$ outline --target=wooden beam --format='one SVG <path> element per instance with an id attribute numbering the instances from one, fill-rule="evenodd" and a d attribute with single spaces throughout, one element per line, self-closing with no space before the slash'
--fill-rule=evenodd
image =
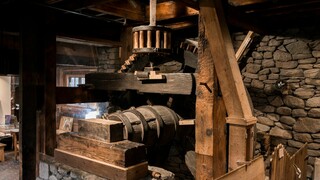
<path id="1" fill-rule="evenodd" d="M 93 38 L 87 37 L 75 37 L 70 34 L 68 37 L 62 36 L 57 36 L 56 41 L 58 42 L 74 44 L 84 45 L 91 46 L 96 46 L 101 47 L 105 46 L 110 47 L 117 46 L 121 46 L 122 43 L 118 41 L 112 41 L 104 39 Z"/>
<path id="2" fill-rule="evenodd" d="M 111 1 L 103 3 L 96 5 L 95 4 L 89 7 L 88 8 L 88 9 L 96 11 L 102 13 L 121 17 L 132 20 L 139 21 L 144 21 L 146 20 L 145 16 L 144 7 L 139 1 L 122 0 L 120 1 Z"/>
<path id="3" fill-rule="evenodd" d="M 198 15 L 199 13 L 199 11 L 189 7 L 186 7 L 185 4 L 184 4 L 179 1 L 175 2 L 176 1 L 170 1 L 166 2 L 162 2 L 157 4 L 156 9 L 156 20 L 159 21 L 176 18 L 181 17 Z M 150 7 L 148 6 L 147 5 L 146 12 L 146 17 L 149 18 L 149 11 Z"/>
<path id="4" fill-rule="evenodd" d="M 155 93 L 172 94 L 176 94 L 189 95 L 193 93 L 194 78 L 194 74 L 182 73 L 162 73 L 166 78 L 162 80 L 144 80 L 142 81 L 138 80 L 136 76 L 132 73 L 93 73 L 89 74 L 86 74 L 85 79 L 86 77 L 86 84 L 93 85 L 94 89 L 99 90 L 121 91 L 132 90 L 136 90 L 143 93 Z"/>
<path id="5" fill-rule="evenodd" d="M 109 99 L 108 95 L 106 91 L 92 90 L 82 87 L 56 87 L 56 104 L 78 103 L 91 102 L 105 102 L 109 100 Z"/>
<path id="6" fill-rule="evenodd" d="M 253 110 L 244 85 L 236 59 L 229 32 L 224 17 L 221 1 L 217 0 L 212 1 L 208 0 L 200 0 L 200 14 L 203 19 L 205 29 L 205 33 L 208 39 L 210 50 L 214 63 L 221 89 L 222 94 L 228 114 L 227 123 L 229 123 L 229 169 L 235 169 L 239 164 L 237 163 L 250 160 L 253 156 L 253 136 L 252 132 L 256 119 L 253 115 Z"/>
<path id="7" fill-rule="evenodd" d="M 245 51 L 251 42 L 254 34 L 253 31 L 249 31 L 246 36 L 242 43 L 241 44 L 235 55 L 236 57 L 237 62 L 239 62 L 243 55 Z"/>
<path id="8" fill-rule="evenodd" d="M 20 18 L 21 51 L 20 59 L 19 94 L 20 109 L 19 118 L 20 122 L 19 141 L 19 147 L 20 175 L 20 179 L 36 179 L 36 146 L 37 142 L 36 133 L 36 121 L 37 117 L 36 112 L 39 108 L 38 105 L 38 101 L 43 98 L 44 93 L 38 87 L 43 75 L 41 71 L 43 68 L 43 56 L 44 50 L 42 41 L 43 37 L 43 32 L 40 26 L 44 24 L 42 19 L 43 15 L 31 13 L 28 11 L 35 12 L 36 9 L 24 4 L 25 9 L 22 12 Z"/>
<path id="9" fill-rule="evenodd" d="M 57 149 L 55 151 L 55 159 L 56 161 L 70 166 L 90 173 L 109 179 L 121 179 L 134 180 L 142 178 L 148 175 L 148 164 L 147 162 L 143 162 L 139 164 L 131 166 L 126 168 L 117 166 L 104 162 L 96 160 L 90 158 L 65 151 Z"/>
<path id="10" fill-rule="evenodd" d="M 225 130 L 226 122 L 226 112 L 224 103 L 221 97 L 218 96 L 219 90 L 217 76 L 214 67 L 214 62 L 207 43 L 209 40 L 205 33 L 204 22 L 202 17 L 200 14 L 199 27 L 199 44 L 198 55 L 199 59 L 198 64 L 199 71 L 197 77 L 197 85 L 196 116 L 196 148 L 195 146 L 196 154 L 196 179 L 214 179 L 226 173 L 227 160 L 226 143 L 226 128 Z"/>
<path id="11" fill-rule="evenodd" d="M 272 2 L 272 0 L 228 0 L 228 3 L 233 6 L 240 6 L 253 5 L 261 3 Z"/>
<path id="12" fill-rule="evenodd" d="M 87 157 L 92 159 L 97 160 L 111 164 L 121 167 L 128 167 L 146 161 L 146 150 L 144 145 L 140 143 L 133 142 L 126 140 L 110 143 L 105 142 L 107 141 L 95 140 L 90 138 L 77 135 L 77 133 L 63 133 L 58 136 L 58 149 L 61 150 L 71 152 L 71 153 Z"/>

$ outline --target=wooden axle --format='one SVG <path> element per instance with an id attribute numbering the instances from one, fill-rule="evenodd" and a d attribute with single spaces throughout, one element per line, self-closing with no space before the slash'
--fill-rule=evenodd
<path id="1" fill-rule="evenodd" d="M 171 29 L 159 26 L 137 26 L 139 27 L 134 27 L 132 31 L 133 33 L 133 53 L 171 53 Z"/>

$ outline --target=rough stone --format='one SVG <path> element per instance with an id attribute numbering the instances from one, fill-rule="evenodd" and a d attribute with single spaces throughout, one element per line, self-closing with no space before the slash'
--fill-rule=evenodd
<path id="1" fill-rule="evenodd" d="M 320 51 L 312 51 L 312 55 L 317 58 L 320 57 Z"/>
<path id="2" fill-rule="evenodd" d="M 288 146 L 294 147 L 297 148 L 301 148 L 304 144 L 300 142 L 292 140 L 288 140 Z"/>
<path id="3" fill-rule="evenodd" d="M 261 81 L 266 80 L 267 79 L 267 75 L 259 75 L 259 78 L 257 78 Z"/>
<path id="4" fill-rule="evenodd" d="M 271 113 L 275 111 L 275 108 L 273 106 L 265 105 L 263 106 L 259 106 L 255 108 L 263 112 L 267 113 Z"/>
<path id="5" fill-rule="evenodd" d="M 276 47 L 264 46 L 260 46 L 262 47 L 258 47 L 257 50 L 257 51 L 262 52 L 269 51 L 270 52 L 274 52 L 276 49 Z"/>
<path id="6" fill-rule="evenodd" d="M 311 64 L 316 62 L 316 58 L 309 58 L 305 59 L 302 59 L 298 60 L 298 63 L 301 64 Z"/>
<path id="7" fill-rule="evenodd" d="M 292 130 L 292 127 L 283 123 L 279 122 L 275 122 L 275 125 L 280 128 L 286 130 Z"/>
<path id="8" fill-rule="evenodd" d="M 259 70 L 260 72 L 261 66 L 262 65 L 253 64 L 247 64 L 246 67 L 246 71 L 249 73 L 251 73 L 256 74 Z"/>
<path id="9" fill-rule="evenodd" d="M 274 52 L 273 56 L 275 61 L 288 61 L 292 60 L 292 57 L 290 53 L 285 52 L 278 50 Z"/>
<path id="10" fill-rule="evenodd" d="M 270 68 L 271 73 L 279 73 L 280 72 L 279 68 Z"/>
<path id="11" fill-rule="evenodd" d="M 282 45 L 277 48 L 277 49 L 284 52 L 287 52 L 286 48 Z"/>
<path id="12" fill-rule="evenodd" d="M 272 52 L 264 52 L 263 57 L 265 59 L 271 59 L 273 56 Z"/>
<path id="13" fill-rule="evenodd" d="M 309 156 L 318 157 L 320 156 L 320 151 L 318 150 L 313 150 L 309 149 L 308 148 L 307 153 Z"/>
<path id="14" fill-rule="evenodd" d="M 320 138 L 320 133 L 314 133 L 316 134 L 312 134 L 310 135 L 314 138 Z"/>
<path id="15" fill-rule="evenodd" d="M 263 59 L 263 57 L 262 53 L 254 51 L 253 53 L 252 51 L 252 57 L 255 59 Z"/>
<path id="16" fill-rule="evenodd" d="M 316 79 L 306 78 L 305 81 L 305 83 L 311 85 L 320 86 L 320 79 Z"/>
<path id="17" fill-rule="evenodd" d="M 252 80 L 251 85 L 253 88 L 262 89 L 264 88 L 264 83 L 262 81 L 256 80 Z"/>
<path id="18" fill-rule="evenodd" d="M 307 163 L 313 165 L 314 165 L 315 161 L 315 158 L 313 157 L 308 157 L 308 159 Z"/>
<path id="19" fill-rule="evenodd" d="M 286 48 L 290 53 L 291 54 L 305 54 L 310 53 L 310 49 L 308 45 L 306 45 L 308 44 L 302 41 L 298 41 L 296 42 L 291 43 L 287 45 L 286 44 Z"/>
<path id="20" fill-rule="evenodd" d="M 270 74 L 270 70 L 268 69 L 264 69 L 260 70 L 258 74 L 261 75 L 266 75 Z"/>
<path id="21" fill-rule="evenodd" d="M 276 67 L 282 68 L 285 69 L 293 69 L 297 67 L 298 66 L 298 62 L 296 61 L 287 61 L 285 62 L 279 61 L 276 62 Z"/>
<path id="22" fill-rule="evenodd" d="M 265 80 L 262 82 L 270 84 L 274 84 L 278 81 L 276 80 Z"/>
<path id="23" fill-rule="evenodd" d="M 252 79 L 247 77 L 246 76 L 243 80 L 243 82 L 247 83 L 251 83 Z"/>
<path id="24" fill-rule="evenodd" d="M 302 77 L 304 76 L 303 71 L 302 69 L 280 69 L 280 74 L 281 76 L 290 77 L 296 77 L 294 78 L 298 77 Z"/>
<path id="25" fill-rule="evenodd" d="M 279 121 L 280 117 L 278 114 L 270 113 L 269 112 L 266 116 L 266 117 L 275 122 Z"/>
<path id="26" fill-rule="evenodd" d="M 289 106 L 287 107 L 296 108 L 303 108 L 305 107 L 305 103 L 304 100 L 296 97 L 294 96 L 288 95 L 286 96 L 285 96 L 283 100 L 285 105 Z"/>
<path id="27" fill-rule="evenodd" d="M 281 115 L 291 115 L 291 109 L 288 107 L 278 107 L 276 110 L 277 113 Z"/>
<path id="28" fill-rule="evenodd" d="M 51 173 L 55 175 L 55 174 L 59 173 L 57 171 L 57 167 L 55 165 L 51 164 L 50 164 L 49 168 Z"/>
<path id="29" fill-rule="evenodd" d="M 292 139 L 292 137 L 291 132 L 290 132 L 286 130 L 284 130 L 276 126 L 274 127 L 270 130 L 270 135 L 272 136 L 279 137 L 285 139 Z"/>
<path id="30" fill-rule="evenodd" d="M 307 112 L 303 109 L 293 109 L 292 112 L 292 117 L 306 117 L 307 116 Z"/>
<path id="31" fill-rule="evenodd" d="M 281 40 L 271 39 L 268 44 L 268 46 L 278 46 L 282 44 L 282 41 Z"/>
<path id="32" fill-rule="evenodd" d="M 285 39 L 283 42 L 284 46 L 285 45 L 298 41 L 295 39 Z"/>
<path id="33" fill-rule="evenodd" d="M 318 119 L 306 117 L 300 117 L 294 125 L 293 127 L 294 131 L 299 132 L 312 133 L 316 133 L 320 131 L 320 120 Z"/>
<path id="34" fill-rule="evenodd" d="M 269 74 L 268 77 L 268 79 L 272 80 L 276 80 L 279 79 L 279 74 Z"/>
<path id="35" fill-rule="evenodd" d="M 269 126 L 258 123 L 256 123 L 256 126 L 258 131 L 267 132 L 271 129 L 270 128 Z"/>
<path id="36" fill-rule="evenodd" d="M 273 84 L 265 84 L 264 91 L 266 94 L 272 94 L 274 92 L 274 88 Z"/>
<path id="37" fill-rule="evenodd" d="M 311 107 L 320 107 L 320 97 L 315 97 L 308 99 L 306 102 L 306 106 Z"/>
<path id="38" fill-rule="evenodd" d="M 313 108 L 309 110 L 308 115 L 309 117 L 318 118 L 320 117 L 320 108 Z"/>
<path id="39" fill-rule="evenodd" d="M 282 106 L 284 104 L 282 98 L 279 96 L 274 96 L 276 97 L 272 96 L 267 98 L 269 99 L 268 100 L 271 105 L 278 107 Z"/>
<path id="40" fill-rule="evenodd" d="M 316 68 L 320 68 L 320 64 L 316 64 L 312 67 Z"/>
<path id="41" fill-rule="evenodd" d="M 297 68 L 300 69 L 306 69 L 306 70 L 314 68 L 313 67 L 313 65 L 311 64 L 300 64 L 302 65 L 298 65 Z"/>
<path id="42" fill-rule="evenodd" d="M 290 116 L 281 116 L 280 118 L 280 122 L 284 123 L 288 125 L 294 125 L 296 121 L 295 119 Z"/>
<path id="43" fill-rule="evenodd" d="M 49 180 L 59 180 L 53 175 L 52 174 L 49 178 Z"/>
<path id="44" fill-rule="evenodd" d="M 42 161 L 40 161 L 39 166 L 39 177 L 46 180 L 49 179 L 49 165 L 46 163 Z"/>
<path id="45" fill-rule="evenodd" d="M 256 60 L 255 59 L 254 64 L 261 65 L 262 61 L 263 60 Z"/>
<path id="46" fill-rule="evenodd" d="M 312 142 L 313 140 L 310 134 L 306 133 L 295 133 L 294 131 L 293 136 L 294 134 L 294 139 L 298 141 L 306 143 L 304 142 Z"/>
<path id="47" fill-rule="evenodd" d="M 238 41 L 243 41 L 245 39 L 246 35 L 242 34 L 243 35 L 239 35 L 235 36 L 235 40 Z"/>
<path id="48" fill-rule="evenodd" d="M 307 99 L 311 98 L 314 94 L 315 93 L 314 89 L 306 88 L 299 88 L 294 91 L 294 95 L 298 96 L 298 97 L 303 99 Z"/>
<path id="49" fill-rule="evenodd" d="M 298 148 L 294 148 L 294 147 L 289 146 L 287 147 L 286 148 L 286 149 L 289 154 L 293 154 L 299 150 Z"/>
<path id="50" fill-rule="evenodd" d="M 320 69 L 311 69 L 309 70 L 305 70 L 304 72 L 304 76 L 308 78 L 320 78 Z"/>
<path id="51" fill-rule="evenodd" d="M 312 58 L 313 57 L 311 53 L 307 53 L 309 54 L 293 54 L 292 56 L 294 61 L 295 60 L 304 59 L 308 58 Z"/>
<path id="52" fill-rule="evenodd" d="M 260 116 L 258 117 L 257 118 L 259 123 L 262 124 L 270 126 L 274 126 L 274 121 L 273 121 L 266 117 Z"/>
<path id="53" fill-rule="evenodd" d="M 309 149 L 319 150 L 320 148 L 320 144 L 318 143 L 309 143 L 308 146 Z"/>
<path id="54" fill-rule="evenodd" d="M 249 73 L 245 72 L 244 74 L 243 72 L 243 76 L 253 79 L 258 79 L 258 75 L 256 74 Z"/>

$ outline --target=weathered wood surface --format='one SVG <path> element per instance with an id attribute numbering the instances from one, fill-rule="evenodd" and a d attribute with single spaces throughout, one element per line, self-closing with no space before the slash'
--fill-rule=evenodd
<path id="1" fill-rule="evenodd" d="M 79 103 L 90 102 L 104 102 L 108 101 L 109 98 L 106 92 L 104 91 L 94 90 L 83 87 L 55 87 L 56 93 L 56 100 L 55 98 L 56 104 Z"/>
<path id="2" fill-rule="evenodd" d="M 117 91 L 136 90 L 140 92 L 149 93 L 177 94 L 188 95 L 192 94 L 193 92 L 194 78 L 194 74 L 182 73 L 162 73 L 166 78 L 165 80 L 153 81 L 139 81 L 136 76 L 132 73 L 92 73 L 86 75 L 86 84 L 92 84 L 96 90 L 108 90 Z"/>
<path id="3" fill-rule="evenodd" d="M 143 162 L 126 168 L 117 166 L 104 162 L 93 159 L 66 151 L 59 149 L 55 149 L 55 159 L 57 162 L 65 164 L 75 168 L 100 176 L 104 178 L 115 180 L 125 179 L 128 180 L 134 180 L 142 178 L 148 175 L 148 166 L 147 162 Z"/>
<path id="4" fill-rule="evenodd" d="M 243 180 L 265 180 L 265 174 L 263 157 L 261 156 L 251 161 L 250 164 L 246 165 L 243 165 L 232 171 L 216 179 L 219 180 L 236 180 L 234 179 Z"/>
<path id="5" fill-rule="evenodd" d="M 228 165 L 231 170 L 239 166 L 237 162 L 243 162 L 251 160 L 253 156 L 253 134 L 251 133 L 253 129 L 252 125 L 256 123 L 256 119 L 253 115 L 253 110 L 244 85 L 236 59 L 229 32 L 224 17 L 222 5 L 220 0 L 216 0 L 212 1 L 208 0 L 199 0 L 200 11 L 200 15 L 203 19 L 205 31 L 205 35 L 208 37 L 208 43 L 221 89 L 222 94 L 228 115 L 227 121 L 230 125 L 229 132 L 229 161 Z"/>
<path id="6" fill-rule="evenodd" d="M 250 44 L 252 40 L 254 34 L 253 31 L 249 31 L 246 36 L 242 43 L 241 44 L 235 55 L 236 56 L 236 60 L 239 61 L 240 61 L 243 56 L 245 52 L 245 51 Z"/>
<path id="7" fill-rule="evenodd" d="M 118 121 L 114 121 L 102 119 L 79 119 L 78 122 L 78 134 L 81 136 L 93 139 L 109 142 L 114 142 L 123 140 L 123 123 Z"/>
<path id="8" fill-rule="evenodd" d="M 306 179 L 307 161 L 307 143 L 306 143 L 295 153 L 291 156 L 289 154 L 285 149 L 285 148 L 281 143 L 277 146 L 272 154 L 271 168 L 270 177 L 271 180 L 283 180 Z"/>
<path id="9" fill-rule="evenodd" d="M 145 146 L 142 144 L 129 141 L 125 140 L 112 143 L 108 143 L 104 142 L 79 136 L 75 133 L 63 133 L 58 136 L 58 149 L 74 153 L 75 154 L 87 157 L 92 159 L 101 161 L 122 167 L 126 167 L 146 161 L 146 157 Z"/>
<path id="10" fill-rule="evenodd" d="M 195 149 L 196 153 L 196 179 L 214 179 L 226 173 L 226 165 L 227 161 L 226 148 L 227 150 L 226 141 L 226 128 L 225 130 L 226 122 L 226 112 L 224 103 L 221 97 L 219 97 L 219 89 L 216 71 L 215 70 L 214 62 L 207 43 L 209 40 L 207 35 L 205 34 L 206 30 L 204 24 L 203 17 L 200 15 L 199 26 L 199 37 L 200 35 L 198 52 L 199 60 L 198 65 L 199 71 L 197 77 L 196 119 L 195 123 L 196 127 L 196 145 Z"/>

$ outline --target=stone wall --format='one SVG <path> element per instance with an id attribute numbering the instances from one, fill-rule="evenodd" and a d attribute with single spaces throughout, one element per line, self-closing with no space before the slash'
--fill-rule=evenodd
<path id="1" fill-rule="evenodd" d="M 120 69 L 120 60 L 121 60 L 119 56 L 119 48 L 117 47 L 112 48 L 104 47 L 98 47 L 97 50 L 98 57 L 97 57 L 99 61 L 98 67 L 98 71 L 101 72 L 111 73 L 115 72 Z"/>
<path id="2" fill-rule="evenodd" d="M 245 66 L 242 70 L 243 80 L 251 96 L 255 110 L 255 113 L 258 119 L 257 128 L 258 133 L 270 135 L 271 139 L 271 145 L 275 146 L 276 144 L 281 143 L 286 146 L 287 151 L 293 153 L 299 149 L 304 143 L 308 143 L 308 171 L 307 176 L 311 179 L 315 157 L 320 157 L 320 35 L 313 33 L 318 31 L 318 28 L 309 28 L 307 29 L 292 29 L 273 35 L 256 36 L 256 42 L 247 54 L 242 60 L 246 61 Z M 236 33 L 233 37 L 235 49 L 237 49 L 245 37 L 245 33 Z M 257 152 L 261 152 L 261 144 L 257 144 L 257 148 Z"/>

